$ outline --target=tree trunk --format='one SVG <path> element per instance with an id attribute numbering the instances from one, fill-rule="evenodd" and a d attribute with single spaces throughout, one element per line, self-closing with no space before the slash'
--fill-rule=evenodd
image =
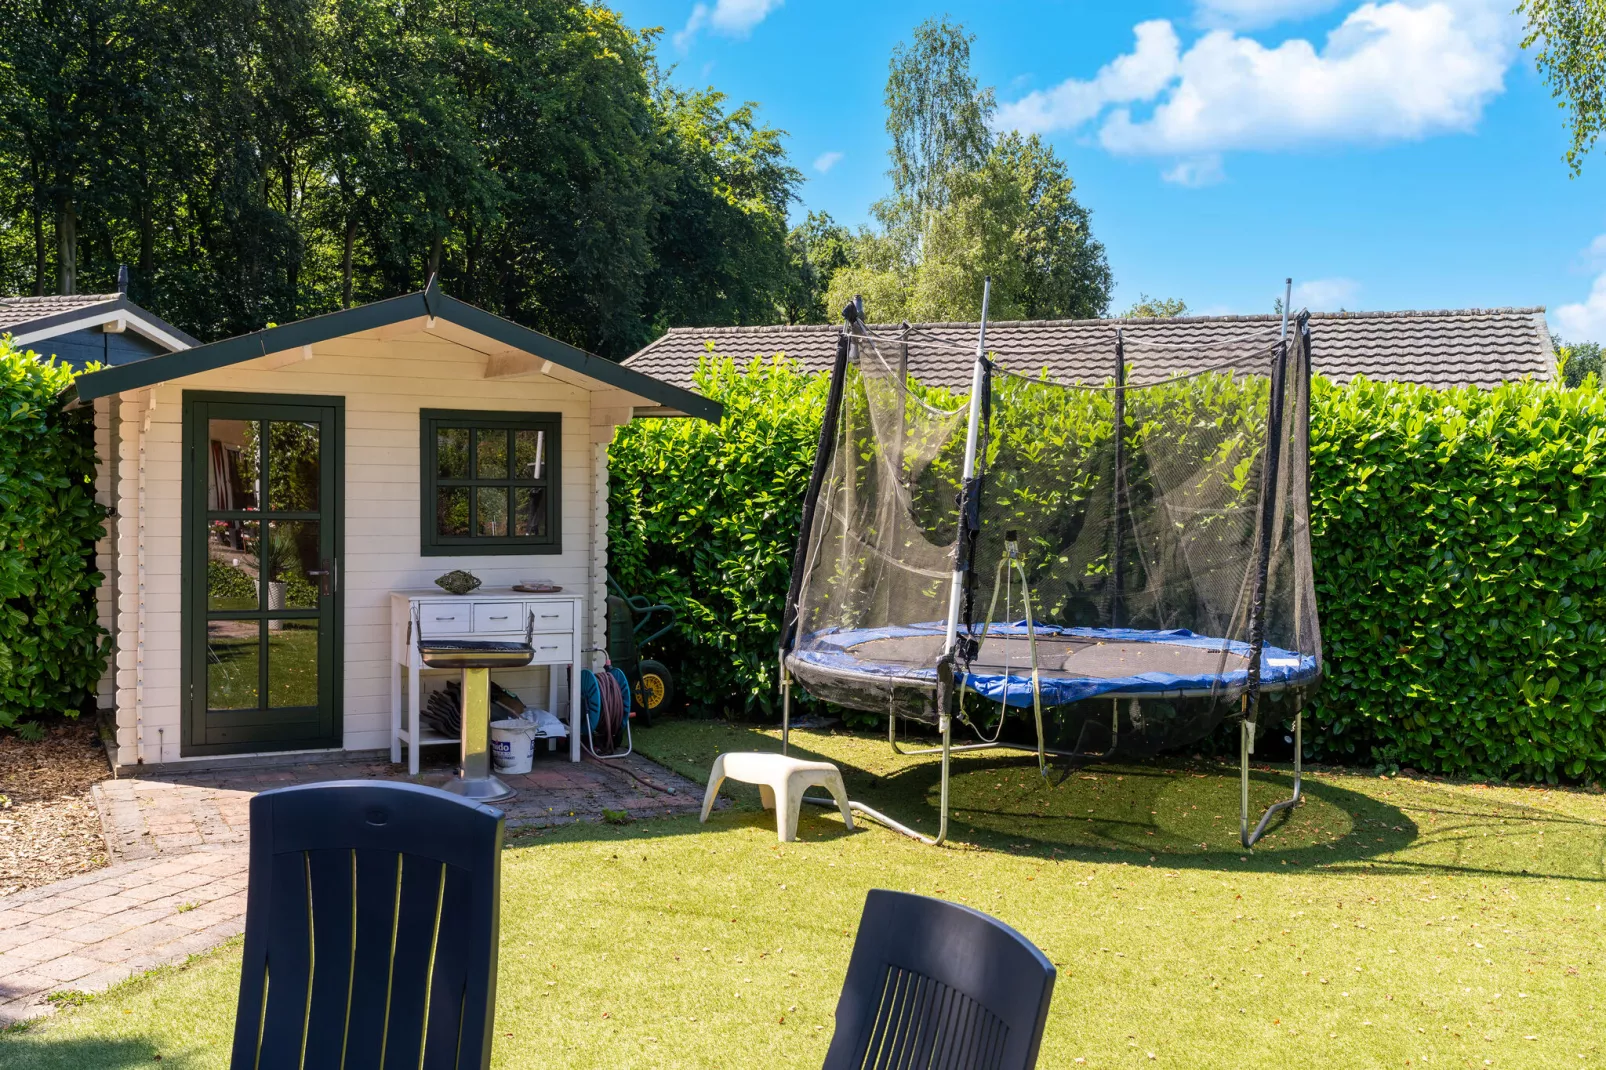
<path id="1" fill-rule="evenodd" d="M 154 257 L 154 228 L 150 203 L 150 194 L 148 188 L 142 192 L 139 209 L 139 245 L 137 257 L 137 269 L 141 287 L 140 293 L 143 298 L 146 294 L 144 288 L 146 281 L 152 278 Z"/>
<path id="2" fill-rule="evenodd" d="M 58 195 L 56 219 L 58 286 L 58 293 L 66 296 L 76 293 L 77 239 L 77 216 L 70 193 L 64 192 Z"/>
<path id="3" fill-rule="evenodd" d="M 443 235 L 437 232 L 432 239 L 426 272 L 426 284 L 438 275 L 440 269 L 443 251 Z"/>
<path id="4" fill-rule="evenodd" d="M 284 213 L 293 233 L 299 234 L 295 212 L 294 159 L 294 149 L 286 150 L 282 159 L 281 178 L 285 208 Z M 293 320 L 299 304 L 299 270 L 301 263 L 300 245 L 289 256 L 286 268 L 286 281 L 290 304 L 290 313 Z"/>
<path id="5" fill-rule="evenodd" d="M 34 296 L 42 296 L 44 292 L 44 277 L 46 268 L 47 254 L 45 244 L 41 198 L 36 192 L 32 205 L 32 223 L 35 252 L 34 283 L 33 292 Z"/>
<path id="6" fill-rule="evenodd" d="M 354 242 L 357 232 L 357 223 L 355 212 L 351 210 L 347 216 L 344 234 L 341 267 L 341 300 L 342 308 L 349 308 L 351 304 Z"/>

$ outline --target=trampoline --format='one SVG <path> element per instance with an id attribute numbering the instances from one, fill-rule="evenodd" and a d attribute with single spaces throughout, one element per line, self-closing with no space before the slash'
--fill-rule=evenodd
<path id="1" fill-rule="evenodd" d="M 958 400 L 909 378 L 910 353 L 946 345 L 907 325 L 890 335 L 867 326 L 854 306 L 847 308 L 800 530 L 780 644 L 784 750 L 788 746 L 793 682 L 827 703 L 886 714 L 891 745 L 905 755 L 941 754 L 938 834 L 928 837 L 858 802 L 854 810 L 930 844 L 946 840 L 950 757 L 956 751 L 1001 747 L 1033 751 L 1044 774 L 1050 754 L 1084 762 L 1196 742 L 1230 717 L 1239 720 L 1243 844 L 1250 847 L 1276 812 L 1298 803 L 1301 787 L 1299 744 L 1304 699 L 1323 671 L 1309 544 L 1308 472 L 1309 324 L 1307 316 L 1227 342 L 1176 344 L 1112 321 L 1106 337 L 1060 353 L 1019 357 L 987 349 L 986 291 L 969 396 Z M 1294 792 L 1249 828 L 1248 767 L 1264 695 L 1287 692 L 1296 736 Z M 938 729 L 938 747 L 900 750 L 895 729 L 900 719 L 920 720 Z M 1030 715 L 1035 748 L 1003 739 L 1007 720 Z M 1166 701 L 1194 700 L 1186 718 L 1155 716 Z M 1050 368 L 1108 368 L 1107 375 L 1068 378 Z M 1077 734 L 1075 746 L 1049 746 L 1050 732 Z M 1109 700 L 1108 722 L 1088 711 L 1096 700 Z M 1107 747 L 1087 744 L 1107 728 Z"/>
<path id="2" fill-rule="evenodd" d="M 1062 628 L 1038 624 L 1034 641 L 1024 622 L 993 628 L 955 682 L 993 702 L 1029 709 L 1037 698 L 1045 705 L 1062 705 L 1113 693 L 1130 698 L 1209 697 L 1219 689 L 1247 685 L 1250 650 L 1247 644 L 1201 636 L 1184 629 L 1157 632 L 1132 629 Z M 919 626 L 834 631 L 805 637 L 806 647 L 794 656 L 815 674 L 838 673 L 851 680 L 870 675 L 919 689 L 935 689 L 938 679 L 936 665 L 946 649 L 942 623 Z M 1261 685 L 1266 691 L 1311 682 L 1318 676 L 1316 658 L 1268 646 L 1263 649 Z M 1038 671 L 1035 686 L 1031 675 L 1034 663 Z"/>

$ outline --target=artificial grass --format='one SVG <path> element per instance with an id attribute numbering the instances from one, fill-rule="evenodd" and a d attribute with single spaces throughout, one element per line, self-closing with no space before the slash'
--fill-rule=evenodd
<path id="1" fill-rule="evenodd" d="M 693 816 L 615 826 L 590 824 L 512 835 L 505 861 L 496 1067 L 819 1067 L 866 890 L 884 886 L 963 901 L 1012 923 L 1061 967 L 1040 1066 L 1174 1065 L 1193 1067 L 1589 1066 L 1601 1059 L 1606 915 L 1606 798 L 1578 791 L 1453 784 L 1325 772 L 1307 778 L 1308 802 L 1249 854 L 1236 845 L 1236 773 L 1221 766 L 1172 762 L 1087 768 L 1056 785 L 1019 760 L 972 754 L 955 759 L 953 849 L 930 849 L 872 825 L 849 835 L 832 811 L 806 809 L 799 843 L 781 846 L 748 788 L 704 827 Z M 149 1065 L 225 1066 L 239 960 L 238 944 L 181 969 L 137 981 L 0 1042 L 0 1062 L 10 1068 Z M 841 762 L 852 794 L 930 828 L 936 780 L 932 761 L 891 758 L 884 738 L 797 732 L 797 749 Z M 673 722 L 636 733 L 638 749 L 695 775 L 721 750 L 774 748 L 774 734 L 711 722 Z M 1258 805 L 1287 792 L 1287 776 L 1263 771 L 1254 785 Z"/>

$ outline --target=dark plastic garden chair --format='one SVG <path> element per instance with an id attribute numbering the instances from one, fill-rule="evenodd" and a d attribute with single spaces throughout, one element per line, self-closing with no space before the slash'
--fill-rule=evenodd
<path id="1" fill-rule="evenodd" d="M 250 864 L 243 965 L 232 1059 L 232 1070 L 362 1070 L 384 1067 L 466 1070 L 488 1067 L 492 1046 L 499 923 L 499 881 L 503 818 L 499 810 L 427 787 L 375 781 L 348 781 L 287 788 L 256 795 L 250 807 Z"/>
<path id="2" fill-rule="evenodd" d="M 1011 927 L 968 907 L 926 897 L 884 890 L 871 890 L 867 899 L 836 1014 L 836 1028 L 823 1070 L 904 1070 L 1029 1070 L 1036 1065 L 1057 971 L 1040 951 Z"/>

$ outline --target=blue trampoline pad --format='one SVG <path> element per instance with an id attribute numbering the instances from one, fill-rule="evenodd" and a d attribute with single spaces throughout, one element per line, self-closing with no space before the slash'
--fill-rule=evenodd
<path id="1" fill-rule="evenodd" d="M 1190 631 L 1039 626 L 1035 628 L 1036 663 L 1043 703 L 1061 705 L 1109 694 L 1158 697 L 1185 692 L 1231 693 L 1247 687 L 1251 648 L 1244 642 L 1199 635 Z M 869 682 L 935 688 L 935 665 L 943 650 L 944 629 L 938 623 L 924 623 L 909 626 L 826 630 L 803 636 L 788 659 L 805 677 L 816 671 L 843 680 L 858 676 Z M 1014 707 L 1031 707 L 1033 700 L 1031 636 L 1022 621 L 988 629 L 968 673 L 958 672 L 955 681 L 989 699 Z M 1320 673 L 1316 657 L 1269 646 L 1261 654 L 1261 687 L 1267 691 L 1281 690 L 1314 681 Z"/>

